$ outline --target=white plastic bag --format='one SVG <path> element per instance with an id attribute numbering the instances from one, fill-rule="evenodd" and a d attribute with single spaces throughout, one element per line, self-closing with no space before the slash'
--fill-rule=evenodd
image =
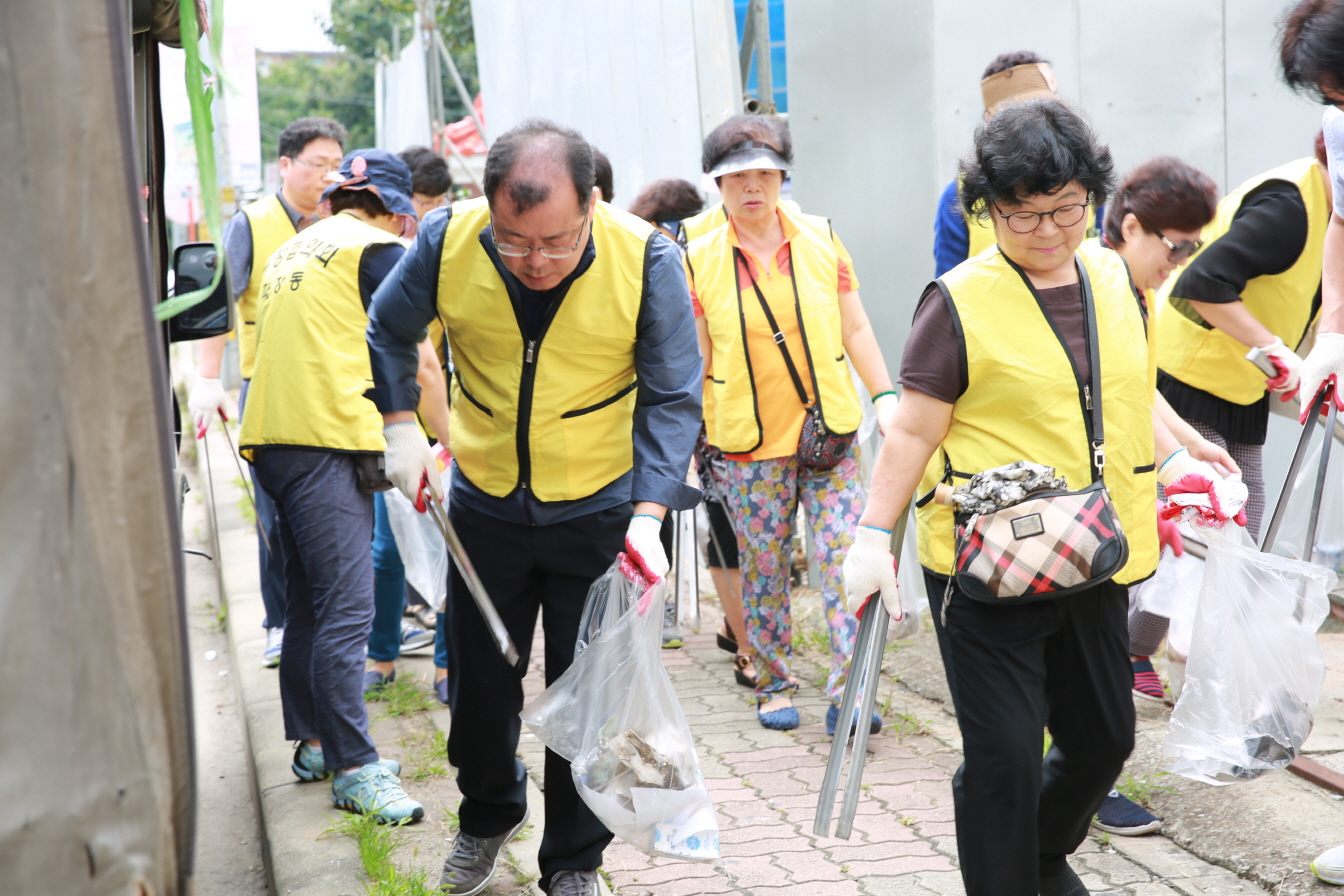
<path id="1" fill-rule="evenodd" d="M 450 561 L 443 536 L 428 513 L 419 513 L 410 499 L 394 488 L 383 493 L 389 521 L 405 571 L 406 580 L 437 612 L 444 612 Z M 444 493 L 448 491 L 450 475 L 447 470 L 442 474 Z"/>
<path id="2" fill-rule="evenodd" d="M 522 712 L 522 720 L 545 745 L 569 761 L 577 792 L 597 817 L 615 834 L 648 854 L 711 862 L 719 858 L 719 828 L 697 760 L 693 738 L 661 659 L 661 633 L 666 581 L 647 587 L 632 581 L 633 569 L 623 555 L 592 587 L 582 618 L 574 664 Z"/>
<path id="3" fill-rule="evenodd" d="M 1264 553 L 1215 531 L 1200 531 L 1209 546 L 1191 640 L 1184 687 L 1171 717 L 1163 752 L 1173 760 L 1167 771 L 1215 785 L 1253 779 L 1286 766 L 1300 751 L 1311 729 L 1311 718 L 1319 698 L 1324 676 L 1324 660 L 1315 636 L 1328 611 L 1327 593 L 1336 584 L 1335 572 L 1316 565 Z"/>

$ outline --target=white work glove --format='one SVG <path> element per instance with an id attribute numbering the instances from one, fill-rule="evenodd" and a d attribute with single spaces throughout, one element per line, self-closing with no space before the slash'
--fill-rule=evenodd
<path id="1" fill-rule="evenodd" d="M 220 378 L 208 378 L 198 377 L 193 385 L 188 397 L 188 408 L 191 413 L 198 440 L 204 437 L 209 425 L 216 415 L 224 411 L 227 397 Z"/>
<path id="2" fill-rule="evenodd" d="M 1192 457 L 1184 447 L 1170 456 L 1159 468 L 1157 477 L 1165 492 L 1167 503 L 1160 512 L 1166 520 L 1181 516 L 1187 519 L 1198 518 L 1204 525 L 1218 527 L 1230 520 L 1243 527 L 1248 523 L 1244 506 L 1248 498 L 1248 490 L 1238 475 L 1223 479 L 1209 464 Z"/>
<path id="3" fill-rule="evenodd" d="M 632 517 L 628 527 L 625 539 L 625 549 L 628 556 L 653 583 L 660 580 L 669 572 L 670 564 L 660 539 L 662 521 L 652 515 L 638 514 Z"/>
<path id="4" fill-rule="evenodd" d="M 1339 393 L 1339 382 L 1344 379 L 1344 334 L 1334 333 L 1319 333 L 1309 354 L 1301 363 L 1299 384 L 1299 397 L 1301 402 L 1300 422 L 1304 423 L 1314 401 L 1323 386 L 1328 383 L 1334 387 L 1333 399 L 1338 409 L 1344 410 L 1344 400 Z M 1323 413 L 1329 406 L 1323 406 Z"/>
<path id="5" fill-rule="evenodd" d="M 1281 395 L 1281 400 L 1287 402 L 1296 397 L 1298 391 L 1302 361 L 1295 353 L 1286 347 L 1280 338 L 1276 337 L 1272 344 L 1261 349 L 1269 358 L 1278 371 L 1278 376 L 1267 378 L 1266 385 L 1269 391 Z"/>
<path id="6" fill-rule="evenodd" d="M 878 527 L 859 525 L 843 564 L 843 570 L 848 610 L 858 616 L 873 594 L 880 592 L 882 601 L 891 619 L 897 621 L 903 618 L 899 597 L 896 570 L 897 562 L 890 549 L 891 533 Z"/>
<path id="7" fill-rule="evenodd" d="M 408 498 L 415 504 L 417 510 L 424 514 L 427 508 L 421 495 L 422 483 L 429 489 L 434 498 L 442 502 L 444 496 L 437 462 L 426 438 L 412 420 L 385 425 L 382 431 L 386 442 L 385 461 L 385 473 L 389 480 Z"/>
<path id="8" fill-rule="evenodd" d="M 899 397 L 893 393 L 885 393 L 872 400 L 877 418 L 879 432 L 884 436 L 888 433 L 894 421 L 899 403 Z"/>

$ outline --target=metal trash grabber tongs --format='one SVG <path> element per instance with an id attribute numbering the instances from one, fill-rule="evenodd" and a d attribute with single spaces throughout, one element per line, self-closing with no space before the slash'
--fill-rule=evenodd
<path id="1" fill-rule="evenodd" d="M 856 705 L 859 709 L 840 817 L 836 824 L 835 837 L 849 840 L 856 812 L 869 735 L 869 724 L 874 708 L 887 636 L 889 615 L 880 597 L 876 593 L 868 601 L 861 618 L 839 714 L 839 722 L 822 783 L 812 832 L 818 836 L 830 836 L 830 825 L 840 778 L 850 740 L 845 734 L 845 725 L 853 725 Z M 892 534 L 892 549 L 899 562 L 910 509 L 908 505 L 898 518 Z"/>
<path id="2" fill-rule="evenodd" d="M 1313 400 L 1299 443 L 1291 462 L 1279 500 L 1276 505 L 1267 531 L 1264 537 L 1260 550 L 1267 553 L 1272 549 L 1287 507 L 1289 498 L 1324 403 L 1329 403 L 1324 439 L 1309 517 L 1302 559 L 1308 562 L 1314 562 L 1315 538 L 1338 411 L 1333 396 L 1336 385 L 1326 382 Z"/>
<path id="3" fill-rule="evenodd" d="M 448 553 L 458 568 L 476 604 L 490 631 L 497 648 L 508 663 L 520 672 L 521 658 L 498 613 L 464 549 L 445 509 L 430 490 L 427 477 L 422 477 L 417 503 L 422 503 L 444 538 Z"/>

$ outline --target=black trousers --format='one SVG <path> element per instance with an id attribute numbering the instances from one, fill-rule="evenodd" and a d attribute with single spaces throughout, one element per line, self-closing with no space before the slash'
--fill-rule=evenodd
<path id="1" fill-rule="evenodd" d="M 963 739 L 964 762 L 952 778 L 959 861 L 967 896 L 1037 896 L 1039 878 L 1060 872 L 1067 856 L 1083 842 L 1092 818 L 1133 749 L 1135 717 L 1127 632 L 1127 589 L 1111 581 L 1070 597 L 1012 606 L 993 606 L 976 602 L 954 588 L 945 627 L 940 618 L 947 577 L 923 570 L 940 648 Z M 1042 760 L 1043 728 L 1049 730 L 1054 744 Z"/>
<path id="2" fill-rule="evenodd" d="M 545 638 L 545 673 L 548 687 L 571 665 L 583 606 L 591 583 L 606 571 L 623 547 L 632 507 L 626 504 L 545 527 L 512 523 L 454 504 L 450 511 L 463 545 L 521 655 L 528 657 L 539 609 Z M 520 734 L 523 691 L 520 676 L 502 659 L 458 570 L 453 566 L 450 591 L 453 595 L 450 658 L 453 699 L 447 758 L 458 770 L 457 782 L 463 796 L 459 811 L 460 829 L 475 836 L 492 837 L 506 832 L 523 818 L 526 806 L 526 772 L 515 754 Z M 601 864 L 602 852 L 613 836 L 576 794 L 568 761 L 548 749 L 545 758 L 545 828 L 539 852 L 542 889 L 548 889 L 552 875 L 559 870 L 593 870 Z"/>

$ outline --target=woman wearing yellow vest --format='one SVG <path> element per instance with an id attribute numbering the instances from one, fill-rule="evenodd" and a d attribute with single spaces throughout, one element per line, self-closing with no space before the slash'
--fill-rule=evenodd
<path id="1" fill-rule="evenodd" d="M 302 781 L 316 781 L 333 775 L 332 803 L 383 822 L 402 823 L 421 819 L 424 809 L 401 790 L 396 762 L 381 760 L 369 735 L 363 696 L 364 651 L 374 613 L 373 492 L 391 487 L 382 473 L 384 443 L 380 413 L 364 393 L 373 383 L 365 335 L 372 292 L 405 252 L 397 237 L 415 233 L 415 214 L 410 199 L 410 172 L 404 162 L 383 150 L 358 150 L 346 156 L 339 171 L 340 182 L 322 195 L 333 214 L 278 247 L 266 265 L 258 303 L 255 360 L 239 445 L 279 509 L 275 537 L 285 558 L 287 590 L 286 634 L 279 675 L 286 739 L 299 742 L 291 768 Z"/>
<path id="2" fill-rule="evenodd" d="M 1101 469 L 1129 543 L 1128 562 L 1112 580 L 1063 598 L 1002 606 L 979 603 L 952 586 L 953 519 L 950 507 L 928 502 L 918 509 L 919 548 L 940 648 L 965 747 L 954 794 L 960 868 L 968 896 L 1081 896 L 1088 891 L 1067 864 L 1134 744 L 1134 712 L 1126 635 L 1127 585 L 1152 575 L 1157 559 L 1155 466 L 1176 453 L 1164 472 L 1216 491 L 1213 468 L 1189 458 L 1153 414 L 1153 385 L 1143 316 L 1124 263 L 1114 252 L 1084 242 L 1089 206 L 1106 198 L 1114 179 L 1111 157 L 1078 114 L 1057 99 L 1036 99 L 1010 105 L 977 127 L 974 151 L 961 164 L 965 213 L 991 220 L 999 249 L 958 266 L 924 293 L 903 356 L 901 379 L 905 389 L 876 464 L 870 497 L 843 568 L 850 609 L 857 610 L 878 591 L 892 615 L 900 616 L 889 529 L 917 491 L 925 495 L 952 470 L 962 476 L 1021 460 L 1052 466 L 1075 490 L 1088 486 Z M 1105 435 L 1103 467 L 1094 452 L 1084 384 L 1091 382 L 1082 270 L 1091 284 Z M 1042 761 L 1042 726 L 1048 727 L 1054 743 Z"/>
<path id="3" fill-rule="evenodd" d="M 1156 295 L 1158 388 L 1177 413 L 1206 438 L 1227 448 L 1242 470 L 1249 497 L 1246 507 L 1249 531 L 1258 539 L 1265 500 L 1262 457 L 1272 392 L 1284 402 L 1296 397 L 1301 362 L 1295 352 L 1319 312 L 1324 237 L 1332 213 L 1323 143 L 1317 137 L 1317 156 L 1300 159 L 1249 179 L 1221 201 L 1212 224 L 1204 230 L 1204 244 L 1181 273 Z M 1258 348 L 1277 372 L 1270 376 L 1245 357 L 1251 348 Z"/>
<path id="4" fill-rule="evenodd" d="M 826 690 L 832 704 L 827 716 L 827 731 L 834 732 L 856 626 L 841 598 L 840 562 L 864 499 L 853 444 L 832 469 L 805 468 L 798 455 L 807 408 L 815 406 L 828 431 L 840 434 L 855 433 L 864 413 L 846 362 L 850 358 L 878 405 L 880 422 L 896 403 L 889 374 L 859 298 L 848 254 L 824 218 L 789 211 L 779 204 L 779 191 L 791 158 L 791 138 L 782 122 L 747 114 L 730 119 L 705 138 L 702 165 L 720 187 L 728 222 L 690 243 L 687 258 L 705 372 L 707 438 L 727 459 L 729 486 L 727 499 L 734 520 L 741 565 L 746 638 L 758 659 L 756 690 L 759 722 L 767 728 L 790 730 L 801 723 L 791 698 L 797 686 L 788 673 L 792 635 L 789 599 L 792 527 L 801 500 L 813 531 L 832 657 Z"/>
<path id="5" fill-rule="evenodd" d="M 1103 242 L 1126 260 L 1133 283 L 1147 305 L 1164 283 L 1201 246 L 1201 231 L 1214 217 L 1217 201 L 1217 186 L 1207 174 L 1176 158 L 1158 156 L 1128 173 L 1108 206 Z M 1167 633 L 1168 619 L 1134 608 L 1128 618 L 1134 694 L 1146 699 L 1166 700 L 1166 691 L 1150 660 Z M 1223 448 L 1208 441 L 1179 416 L 1159 393 L 1156 399 L 1157 411 L 1173 434 L 1196 458 L 1220 465 L 1234 474 L 1241 469 Z M 1174 523 L 1159 523 L 1164 545 L 1169 542 L 1178 555 L 1183 549 Z M 1107 805 L 1103 805 L 1098 824 L 1103 830 L 1126 833 L 1105 821 Z"/>

